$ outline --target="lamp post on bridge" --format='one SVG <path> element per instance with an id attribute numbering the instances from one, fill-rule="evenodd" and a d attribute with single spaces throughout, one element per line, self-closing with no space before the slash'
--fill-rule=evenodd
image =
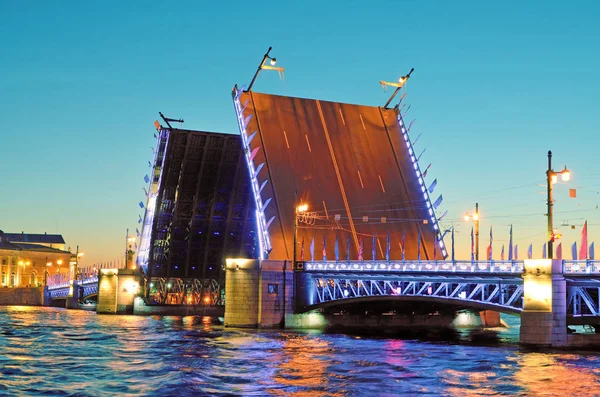
<path id="1" fill-rule="evenodd" d="M 570 181 L 570 171 L 565 167 L 561 172 L 555 172 L 552 168 L 552 151 L 548 151 L 548 168 L 546 172 L 547 180 L 547 215 L 548 219 L 547 228 L 547 232 L 548 242 L 547 247 L 548 259 L 553 259 L 553 244 L 555 237 L 553 227 L 553 184 L 558 181 L 558 175 L 560 175 L 563 181 Z"/>
<path id="2" fill-rule="evenodd" d="M 473 219 L 475 227 L 475 260 L 478 261 L 479 259 L 479 218 L 478 203 L 476 203 L 475 208 L 475 212 L 472 214 L 466 213 L 464 218 L 466 222 L 472 219 Z"/>
<path id="3" fill-rule="evenodd" d="M 284 71 L 284 68 L 275 66 L 277 61 L 275 57 L 271 57 L 269 54 L 273 47 L 269 47 L 257 69 L 247 89 L 247 92 L 251 90 L 253 85 L 261 70 L 265 69 L 270 70 L 275 70 L 279 72 L 281 77 Z M 269 60 L 270 65 L 265 64 Z"/>
<path id="4" fill-rule="evenodd" d="M 293 267 L 295 271 L 297 268 L 296 264 L 297 260 L 296 255 L 297 257 L 297 238 L 298 220 L 298 216 L 302 213 L 306 212 L 308 209 L 308 205 L 306 204 L 297 205 L 297 198 L 295 201 L 294 226 L 293 241 Z"/>

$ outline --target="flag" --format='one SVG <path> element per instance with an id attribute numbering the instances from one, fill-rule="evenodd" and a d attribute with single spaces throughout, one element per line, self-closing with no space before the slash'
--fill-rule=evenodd
<path id="1" fill-rule="evenodd" d="M 390 256 L 391 244 L 390 237 L 390 233 L 388 230 L 387 239 L 386 256 L 386 260 L 389 261 L 390 261 Z"/>
<path id="2" fill-rule="evenodd" d="M 559 243 L 556 249 L 556 259 L 562 259 L 562 243 Z"/>
<path id="3" fill-rule="evenodd" d="M 588 259 L 588 255 L 587 229 L 587 221 L 585 221 L 582 231 L 581 240 L 580 254 L 579 257 L 581 259 Z"/>
<path id="4" fill-rule="evenodd" d="M 346 260 L 348 261 L 350 260 L 350 256 L 351 246 L 350 236 L 347 236 L 347 240 L 346 255 Z"/>
<path id="5" fill-rule="evenodd" d="M 442 203 L 443 199 L 442 195 L 440 195 L 437 200 L 433 203 L 433 208 L 436 209 L 438 208 L 441 203 Z"/>
<path id="6" fill-rule="evenodd" d="M 528 251 L 528 259 L 532 259 L 532 244 L 530 244 Z"/>
<path id="7" fill-rule="evenodd" d="M 428 189 L 429 193 L 433 193 L 434 190 L 437 184 L 437 177 L 431 184 Z"/>
<path id="8" fill-rule="evenodd" d="M 590 260 L 594 260 L 595 259 L 594 256 L 594 243 L 593 241 L 590 245 L 589 250 L 589 258 Z"/>
<path id="9" fill-rule="evenodd" d="M 504 245 L 502 245 L 501 254 L 501 261 L 504 261 L 505 256 L 504 255 Z"/>
<path id="10" fill-rule="evenodd" d="M 508 252 L 508 260 L 511 261 L 513 260 L 513 237 L 512 224 L 510 227 L 510 232 Z"/>
<path id="11" fill-rule="evenodd" d="M 375 261 L 376 259 L 376 233 L 374 233 L 372 239 L 372 260 Z"/>
<path id="12" fill-rule="evenodd" d="M 518 244 L 514 246 L 514 260 L 517 261 L 518 261 Z"/>
<path id="13" fill-rule="evenodd" d="M 326 236 L 324 236 L 323 239 L 323 250 L 322 252 L 323 256 L 323 260 L 325 261 L 327 260 L 326 253 Z"/>
<path id="14" fill-rule="evenodd" d="M 313 237 L 311 242 L 310 247 L 311 261 L 314 261 L 314 237 Z"/>
<path id="15" fill-rule="evenodd" d="M 144 205 L 142 201 L 140 201 L 139 204 L 140 208 L 144 209 L 142 208 L 144 208 Z"/>
<path id="16" fill-rule="evenodd" d="M 427 174 L 428 169 L 430 168 L 432 164 L 430 163 L 426 168 L 424 172 L 422 174 L 423 178 L 425 178 Z M 413 146 L 415 142 L 416 143 L 415 141 L 413 144 Z"/>
<path id="17" fill-rule="evenodd" d="M 145 183 L 148 183 L 150 180 L 148 175 L 145 175 L 144 178 Z"/>
<path id="18" fill-rule="evenodd" d="M 142 219 L 140 215 L 138 215 L 138 219 L 139 217 L 138 222 L 138 223 L 142 223 L 143 220 Z"/>
<path id="19" fill-rule="evenodd" d="M 492 227 L 490 227 L 490 242 L 488 248 L 488 260 L 490 260 L 491 262 L 493 255 L 492 246 L 493 240 Z"/>
<path id="20" fill-rule="evenodd" d="M 433 260 L 435 261 L 437 258 L 437 235 L 438 234 L 434 233 L 433 246 Z"/>
<path id="21" fill-rule="evenodd" d="M 572 246 L 572 258 L 573 260 L 577 260 L 577 246 L 575 241 Z"/>
<path id="22" fill-rule="evenodd" d="M 569 197 L 572 198 L 576 198 L 576 189 L 569 189 Z"/>
<path id="23" fill-rule="evenodd" d="M 542 258 L 545 259 L 547 258 L 547 243 L 544 243 L 543 246 L 543 251 Z"/>
<path id="24" fill-rule="evenodd" d="M 473 228 L 472 226 L 471 233 L 471 261 L 474 261 L 474 233 Z"/>
<path id="25" fill-rule="evenodd" d="M 335 248 L 334 246 L 335 256 L 335 260 L 338 261 L 339 261 L 339 253 L 338 240 L 338 236 L 336 232 Z"/>
<path id="26" fill-rule="evenodd" d="M 438 221 L 440 221 L 447 215 L 448 211 L 447 209 L 438 219 Z"/>
<path id="27" fill-rule="evenodd" d="M 451 241 L 452 257 L 452 262 L 456 261 L 455 260 L 455 246 L 454 231 L 454 227 L 452 227 Z"/>
<path id="28" fill-rule="evenodd" d="M 363 260 L 363 237 L 361 236 L 360 238 L 359 245 L 358 260 L 361 261 Z"/>
<path id="29" fill-rule="evenodd" d="M 402 238 L 401 252 L 401 256 L 403 261 L 405 260 L 405 231 L 403 231 Z"/>
<path id="30" fill-rule="evenodd" d="M 419 227 L 416 228 L 418 228 L 418 232 L 417 249 L 417 260 L 420 261 L 420 255 L 421 237 L 421 232 Z"/>
<path id="31" fill-rule="evenodd" d="M 304 236 L 302 239 L 301 245 L 300 260 L 303 261 L 304 261 Z"/>

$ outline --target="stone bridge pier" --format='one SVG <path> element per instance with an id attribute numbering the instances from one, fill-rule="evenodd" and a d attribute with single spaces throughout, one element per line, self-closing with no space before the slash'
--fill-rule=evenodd
<path id="1" fill-rule="evenodd" d="M 524 288 L 523 301 L 523 311 L 521 315 L 520 342 L 525 345 L 552 347 L 560 347 L 567 346 L 567 306 L 566 301 L 567 287 L 563 272 L 562 259 L 537 259 L 535 260 L 524 260 L 524 267 L 523 281 Z"/>

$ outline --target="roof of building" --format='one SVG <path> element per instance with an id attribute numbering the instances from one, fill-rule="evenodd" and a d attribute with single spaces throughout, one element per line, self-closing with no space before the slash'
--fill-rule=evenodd
<path id="1" fill-rule="evenodd" d="M 66 244 L 61 234 L 35 234 L 25 233 L 3 233 L 3 239 L 15 243 L 40 244 Z"/>
<path id="2" fill-rule="evenodd" d="M 18 243 L 7 241 L 2 240 L 0 243 L 0 250 L 24 251 L 37 252 L 41 252 L 59 254 L 72 254 L 68 251 L 62 250 L 50 247 L 43 245 L 27 243 Z"/>

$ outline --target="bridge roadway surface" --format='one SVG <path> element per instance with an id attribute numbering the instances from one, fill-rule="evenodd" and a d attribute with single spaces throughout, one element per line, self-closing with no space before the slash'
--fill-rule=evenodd
<path id="1" fill-rule="evenodd" d="M 402 237 L 405 232 L 405 259 L 417 259 L 419 229 L 421 229 L 421 259 L 433 259 L 434 227 L 407 145 L 404 141 L 396 112 L 392 109 L 272 95 L 245 91 L 240 97 L 240 104 L 246 104 L 243 113 L 244 117 L 252 116 L 246 129 L 249 135 L 258 130 L 250 145 L 251 152 L 260 147 L 253 160 L 255 168 L 264 163 L 258 175 L 259 185 L 265 180 L 270 180 L 261 195 L 264 204 L 270 197 L 276 198 L 265 208 L 265 219 L 275 219 L 268 229 L 273 249 L 268 259 L 292 259 L 295 190 L 298 194 L 298 202 L 309 204 L 308 211 L 318 214 L 316 222 L 300 218 L 298 233 L 298 259 L 304 240 L 304 259 L 308 260 L 310 242 L 315 238 L 315 258 L 323 258 L 323 240 L 325 236 L 327 259 L 334 259 L 334 241 L 339 238 L 339 257 L 345 259 L 348 235 L 351 240 L 351 259 L 357 259 L 362 235 L 363 258 L 372 259 L 372 235 L 377 234 L 376 259 L 385 259 L 388 231 L 391 239 L 391 258 L 400 258 Z M 438 248 L 437 258 L 442 259 Z M 336 214 L 341 220 L 335 222 Z M 428 225 L 422 222 L 428 218 Z"/>

